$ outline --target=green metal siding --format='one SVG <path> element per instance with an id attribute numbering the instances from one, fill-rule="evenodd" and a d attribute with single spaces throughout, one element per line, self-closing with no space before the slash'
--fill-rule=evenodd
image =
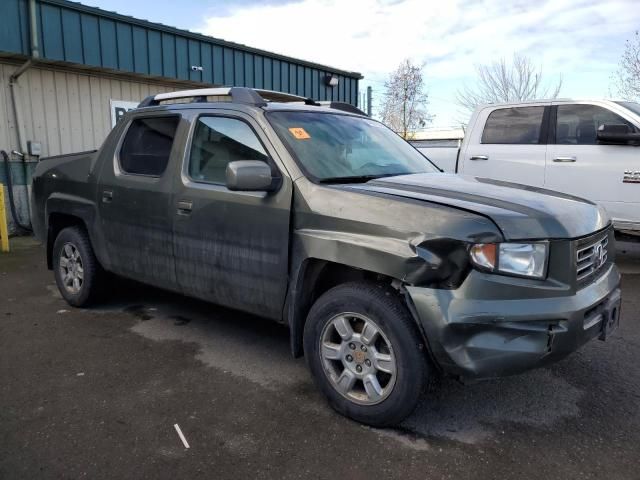
<path id="1" fill-rule="evenodd" d="M 82 47 L 82 43 L 75 40 L 82 37 L 80 18 L 80 14 L 73 11 L 61 11 L 61 18 L 64 49 L 65 51 L 65 56 L 67 60 L 76 63 L 83 63 L 84 61 Z"/>
<path id="2" fill-rule="evenodd" d="M 150 74 L 149 65 L 151 61 L 147 41 L 147 31 L 137 26 L 132 26 L 132 43 L 134 66 L 134 72 L 142 74 Z"/>
<path id="3" fill-rule="evenodd" d="M 99 18 L 99 36 L 100 42 L 101 64 L 102 67 L 110 69 L 117 69 L 118 67 L 117 45 L 116 28 L 115 22 L 104 18 Z M 46 19 L 42 21 L 46 24 Z"/>
<path id="4" fill-rule="evenodd" d="M 0 1 L 0 17 L 3 21 L 0 30 L 0 48 L 13 52 L 19 52 L 21 53 L 28 52 L 29 42 L 28 12 L 26 6 L 26 2 L 6 1 Z"/>
<path id="5" fill-rule="evenodd" d="M 119 22 L 116 26 L 117 52 L 118 56 L 118 62 L 119 68 L 128 71 L 135 71 L 133 60 L 133 49 L 132 26 L 125 24 Z"/>
<path id="6" fill-rule="evenodd" d="M 172 80 L 187 80 L 209 84 L 243 86 L 272 89 L 312 97 L 321 100 L 341 100 L 357 105 L 357 85 L 360 75 L 278 55 L 225 41 L 101 10 L 65 0 L 36 0 L 40 44 L 40 54 L 43 59 L 166 78 Z M 3 26 L 0 30 L 0 52 L 30 56 L 28 0 L 0 0 L 0 16 L 3 20 Z M 332 89 L 325 86 L 324 78 L 328 73 L 339 77 L 339 86 Z M 191 65 L 203 66 L 203 71 L 191 71 Z"/>
<path id="7" fill-rule="evenodd" d="M 184 38 L 175 36 L 174 39 L 176 46 L 176 61 L 177 77 L 182 80 L 189 80 L 190 67 L 188 63 L 188 47 L 187 40 Z"/>
<path id="8" fill-rule="evenodd" d="M 100 35 L 98 17 L 86 16 L 80 16 L 81 30 L 81 42 L 79 42 L 82 47 L 84 59 L 84 64 L 92 66 L 102 66 L 102 59 L 100 49 Z"/>
<path id="9" fill-rule="evenodd" d="M 147 35 L 148 42 L 147 44 L 149 55 L 148 61 L 149 63 L 149 74 L 157 76 L 163 76 L 163 62 L 161 42 L 161 33 L 156 31 L 148 30 Z"/>
<path id="10" fill-rule="evenodd" d="M 47 5 L 42 5 L 41 10 L 41 19 L 42 45 L 42 56 L 48 59 L 55 60 L 65 60 L 64 43 L 63 39 L 60 9 Z"/>
<path id="11" fill-rule="evenodd" d="M 203 43 L 201 46 L 201 64 L 203 67 L 202 77 L 202 81 L 206 83 L 214 83 L 213 72 L 212 47 L 210 44 Z"/>

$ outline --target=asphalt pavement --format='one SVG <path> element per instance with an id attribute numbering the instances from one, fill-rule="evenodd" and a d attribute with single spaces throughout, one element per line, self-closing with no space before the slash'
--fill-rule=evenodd
<path id="1" fill-rule="evenodd" d="M 260 318 L 119 280 L 109 301 L 92 309 L 73 309 L 62 300 L 45 265 L 43 248 L 27 238 L 12 240 L 13 253 L 0 255 L 0 479 L 62 478 L 163 478 L 254 479 L 268 478 L 343 479 L 401 478 L 440 479 L 539 478 L 640 479 L 640 261 L 623 258 L 623 308 L 620 328 L 605 342 L 593 341 L 558 364 L 517 376 L 465 385 L 452 380 L 435 380 L 414 414 L 397 429 L 371 429 L 335 414 L 316 390 L 302 360 L 290 358 L 287 329 Z M 174 425 L 178 425 L 188 449 Z"/>

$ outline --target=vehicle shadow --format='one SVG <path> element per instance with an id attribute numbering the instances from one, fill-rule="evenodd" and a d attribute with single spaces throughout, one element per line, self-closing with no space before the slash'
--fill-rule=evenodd
<path id="1" fill-rule="evenodd" d="M 108 301 L 95 308 L 104 312 L 124 312 L 138 319 L 131 331 L 155 341 L 179 341 L 197 344 L 196 358 L 207 366 L 225 371 L 279 392 L 289 391 L 298 398 L 303 397 L 309 410 L 328 409 L 314 386 L 302 359 L 291 358 L 287 327 L 263 318 L 192 299 L 126 280 L 117 279 Z M 607 358 L 608 352 L 616 347 L 608 344 L 588 345 L 559 364 L 516 376 L 490 380 L 464 385 L 456 380 L 439 378 L 434 379 L 415 412 L 397 430 L 421 438 L 442 438 L 465 443 L 479 443 L 501 434 L 515 425 L 521 428 L 547 429 L 563 420 L 578 417 L 584 414 L 582 402 L 586 391 L 605 388 L 616 368 L 610 364 L 611 373 L 588 375 L 596 358 Z M 599 368 L 609 369 L 606 362 L 598 362 Z"/>

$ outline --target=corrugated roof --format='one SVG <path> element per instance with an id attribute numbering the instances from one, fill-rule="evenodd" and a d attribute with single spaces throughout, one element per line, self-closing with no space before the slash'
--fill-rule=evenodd
<path id="1" fill-rule="evenodd" d="M 115 20 L 123 21 L 144 27 L 152 28 L 183 36 L 213 43 L 241 50 L 287 61 L 323 70 L 328 72 L 340 74 L 360 79 L 364 78 L 360 72 L 352 72 L 302 59 L 299 59 L 234 42 L 170 26 L 157 22 L 153 22 L 145 19 L 141 19 L 111 11 L 85 5 L 80 2 L 75 2 L 68 0 L 37 0 L 41 3 L 57 4 L 57 5 L 111 18 Z"/>

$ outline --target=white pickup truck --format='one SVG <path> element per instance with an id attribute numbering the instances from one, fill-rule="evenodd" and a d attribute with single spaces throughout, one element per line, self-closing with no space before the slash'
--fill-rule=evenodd
<path id="1" fill-rule="evenodd" d="M 547 188 L 585 198 L 601 204 L 613 218 L 615 229 L 640 234 L 640 103 L 605 100 L 555 100 L 507 104 L 492 104 L 478 107 L 472 115 L 457 156 L 429 155 L 435 153 L 432 148 L 425 148 L 418 142 L 412 142 L 424 155 L 431 159 L 444 171 Z M 449 161 L 437 161 L 447 157 Z"/>

